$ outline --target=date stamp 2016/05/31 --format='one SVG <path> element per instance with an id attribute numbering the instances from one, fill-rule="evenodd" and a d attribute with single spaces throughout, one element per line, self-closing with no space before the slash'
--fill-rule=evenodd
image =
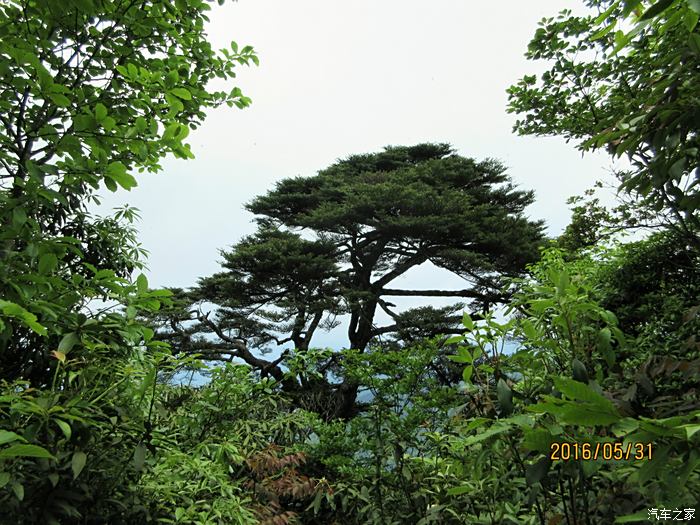
<path id="1" fill-rule="evenodd" d="M 554 442 L 550 444 L 549 458 L 553 461 L 588 460 L 594 461 L 599 459 L 608 461 L 611 460 L 648 460 L 652 459 L 653 449 L 652 443 L 627 443 L 599 442 L 595 443 L 585 442 L 581 443 L 577 442 Z"/>

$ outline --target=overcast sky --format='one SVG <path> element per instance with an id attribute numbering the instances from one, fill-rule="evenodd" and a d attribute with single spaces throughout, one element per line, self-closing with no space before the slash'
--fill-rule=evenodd
<path id="1" fill-rule="evenodd" d="M 197 278 L 218 271 L 218 252 L 253 231 L 252 216 L 241 208 L 244 203 L 272 188 L 276 180 L 297 175 L 313 175 L 336 160 L 352 154 L 378 151 L 387 145 L 410 145 L 425 141 L 451 143 L 461 155 L 481 159 L 492 156 L 507 164 L 512 179 L 523 188 L 536 190 L 537 202 L 527 210 L 531 218 L 546 219 L 550 235 L 559 234 L 570 219 L 566 198 L 583 191 L 608 173 L 611 161 L 605 156 L 581 155 L 574 146 L 556 138 L 517 137 L 511 132 L 515 117 L 506 113 L 506 88 L 525 75 L 545 68 L 523 57 L 539 20 L 565 8 L 582 9 L 581 2 L 542 0 L 533 1 L 479 2 L 460 0 L 294 0 L 242 0 L 212 7 L 208 32 L 215 48 L 228 47 L 231 40 L 256 48 L 260 58 L 260 67 L 242 67 L 228 88 L 238 85 L 254 104 L 243 111 L 225 106 L 212 111 L 203 126 L 188 137 L 197 159 L 188 161 L 165 159 L 161 174 L 140 174 L 138 187 L 130 192 L 104 193 L 104 209 L 127 203 L 141 209 L 140 240 L 150 253 L 148 277 L 152 286 L 192 286 Z M 459 281 L 426 267 L 408 273 L 400 287 L 460 286 Z"/>

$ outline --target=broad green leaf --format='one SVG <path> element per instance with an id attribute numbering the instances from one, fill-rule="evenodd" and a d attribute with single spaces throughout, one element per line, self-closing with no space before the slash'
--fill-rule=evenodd
<path id="1" fill-rule="evenodd" d="M 535 327 L 533 323 L 528 319 L 523 319 L 521 322 L 521 328 L 526 337 L 531 341 L 536 340 L 538 335 Z"/>
<path id="2" fill-rule="evenodd" d="M 137 313 L 137 309 L 132 305 L 128 305 L 125 310 L 125 314 L 127 319 L 134 319 Z"/>
<path id="3" fill-rule="evenodd" d="M 16 318 L 22 321 L 24 324 L 35 332 L 41 335 L 46 335 L 47 331 L 45 327 L 41 325 L 37 322 L 37 317 L 20 306 L 14 303 L 0 299 L 0 310 L 4 315 Z"/>
<path id="4" fill-rule="evenodd" d="M 12 222 L 14 226 L 20 226 L 26 223 L 28 218 L 26 212 L 23 207 L 17 207 L 12 210 L 13 217 L 12 218 Z"/>
<path id="5" fill-rule="evenodd" d="M 507 431 L 511 428 L 509 425 L 495 424 L 492 427 L 482 432 L 472 436 L 467 437 L 463 442 L 465 446 L 468 446 L 482 441 L 489 438 Z"/>
<path id="6" fill-rule="evenodd" d="M 15 496 L 19 501 L 23 501 L 25 492 L 24 487 L 21 483 L 15 482 L 10 485 Z"/>
<path id="7" fill-rule="evenodd" d="M 36 445 L 26 444 L 20 444 L 14 445 L 0 451 L 0 458 L 27 457 L 31 457 L 53 459 L 54 457 L 51 453 L 44 448 Z"/>
<path id="8" fill-rule="evenodd" d="M 458 496 L 464 494 L 469 493 L 474 491 L 474 487 L 473 487 L 469 485 L 460 485 L 462 486 L 453 487 L 449 489 L 448 488 L 447 494 L 455 496 Z"/>
<path id="9" fill-rule="evenodd" d="M 108 132 L 112 131 L 115 127 L 116 125 L 116 121 L 113 117 L 108 116 L 103 120 L 102 125 L 103 129 Z"/>
<path id="10" fill-rule="evenodd" d="M 139 274 L 136 280 L 137 289 L 138 293 L 143 294 L 147 292 L 148 290 L 148 281 L 146 276 L 142 273 L 140 274 Z"/>
<path id="11" fill-rule="evenodd" d="M 686 425 L 682 425 L 681 428 L 684 429 L 688 440 L 690 440 L 694 434 L 700 431 L 700 424 L 688 424 Z"/>
<path id="12" fill-rule="evenodd" d="M 589 378 L 585 365 L 578 359 L 574 358 L 572 364 L 573 378 L 578 381 L 584 384 L 588 384 Z"/>
<path id="13" fill-rule="evenodd" d="M 143 468 L 145 462 L 146 452 L 146 448 L 143 443 L 139 443 L 134 450 L 133 461 L 134 466 L 135 470 L 140 472 Z"/>
<path id="14" fill-rule="evenodd" d="M 470 331 L 473 331 L 475 327 L 474 323 L 469 313 L 465 312 L 463 315 L 462 323 L 465 328 Z"/>
<path id="15" fill-rule="evenodd" d="M 667 464 L 669 449 L 667 445 L 665 446 L 657 446 L 654 450 L 654 457 L 650 460 L 644 461 L 641 467 L 637 470 L 636 475 L 638 481 L 643 484 L 655 477 L 660 473 Z"/>
<path id="16" fill-rule="evenodd" d="M 618 413 L 610 400 L 595 391 L 587 385 L 572 379 L 561 377 L 555 377 L 553 380 L 555 385 L 558 390 L 569 398 L 575 400 L 590 403 L 604 410 L 616 415 Z"/>
<path id="17" fill-rule="evenodd" d="M 80 340 L 80 338 L 77 333 L 73 332 L 64 335 L 59 343 L 57 350 L 65 354 L 69 353 L 72 349 Z"/>
<path id="18" fill-rule="evenodd" d="M 522 428 L 526 428 L 531 429 L 534 425 L 536 421 L 536 418 L 528 414 L 517 414 L 512 416 L 511 416 L 506 419 L 502 419 L 501 421 L 516 425 Z"/>
<path id="19" fill-rule="evenodd" d="M 557 293 L 560 296 L 565 294 L 568 285 L 569 287 L 570 279 L 567 271 L 562 271 L 558 273 L 556 285 Z"/>
<path id="20" fill-rule="evenodd" d="M 571 404 L 566 406 L 561 416 L 562 422 L 576 425 L 591 426 L 605 426 L 613 424 L 619 420 L 619 416 L 608 411 L 596 405 L 580 404 Z"/>
<path id="21" fill-rule="evenodd" d="M 145 326 L 141 328 L 141 332 L 144 340 L 146 342 L 151 341 L 155 333 L 152 329 Z"/>
<path id="22" fill-rule="evenodd" d="M 688 45 L 694 54 L 700 56 L 700 36 L 696 33 L 690 33 L 688 41 Z"/>
<path id="23" fill-rule="evenodd" d="M 0 489 L 4 488 L 7 484 L 10 481 L 11 477 L 10 473 L 6 472 L 0 472 Z"/>
<path id="24" fill-rule="evenodd" d="M 71 101 L 65 95 L 58 93 L 49 93 L 48 95 L 53 103 L 60 107 L 68 107 L 71 105 Z"/>
<path id="25" fill-rule="evenodd" d="M 700 15 L 696 12 L 692 10 L 688 10 L 684 17 L 684 24 L 687 30 L 692 33 L 697 25 L 700 18 Z"/>
<path id="26" fill-rule="evenodd" d="M 597 25 L 601 23 L 607 19 L 618 4 L 620 2 L 616 1 L 607 9 L 596 18 L 593 25 Z"/>
<path id="27" fill-rule="evenodd" d="M 58 419 L 54 420 L 68 441 L 71 437 L 72 433 L 71 426 L 66 422 L 62 420 Z"/>
<path id="28" fill-rule="evenodd" d="M 58 473 L 54 472 L 50 474 L 49 473 L 48 478 L 51 483 L 53 487 L 56 487 L 58 483 L 60 478 Z"/>
<path id="29" fill-rule="evenodd" d="M 473 366 L 469 365 L 464 368 L 462 376 L 463 376 L 463 380 L 467 383 L 471 382 L 471 378 L 473 373 Z"/>
<path id="30" fill-rule="evenodd" d="M 657 2 L 644 12 L 640 18 L 640 21 L 646 20 L 654 17 L 660 14 L 678 0 L 660 0 Z"/>
<path id="31" fill-rule="evenodd" d="M 611 23 L 605 27 L 597 31 L 593 34 L 590 36 L 590 40 L 593 41 L 597 40 L 603 37 L 612 31 L 616 28 L 616 23 L 613 22 Z"/>
<path id="32" fill-rule="evenodd" d="M 523 445 L 526 449 L 540 452 L 544 454 L 550 453 L 549 452 L 551 444 L 554 439 L 550 432 L 545 429 L 532 429 L 534 430 L 525 431 L 523 438 Z"/>
<path id="33" fill-rule="evenodd" d="M 505 381 L 503 379 L 499 379 L 497 385 L 497 396 L 502 410 L 505 415 L 509 414 L 513 411 L 512 396 L 512 391 Z"/>
<path id="34" fill-rule="evenodd" d="M 627 435 L 632 432 L 636 431 L 639 427 L 639 421 L 632 418 L 623 418 L 618 421 L 612 426 L 611 430 L 616 437 L 623 437 Z"/>
<path id="35" fill-rule="evenodd" d="M 105 172 L 105 176 L 119 184 L 123 189 L 129 190 L 137 185 L 136 179 L 131 175 L 127 173 L 125 165 L 121 161 L 116 161 L 109 164 Z M 105 179 L 106 184 L 108 179 Z"/>
<path id="36" fill-rule="evenodd" d="M 86 463 L 87 457 L 85 453 L 81 451 L 76 451 L 72 457 L 71 463 L 71 467 L 73 474 L 73 478 L 76 479 L 84 468 Z"/>
<path id="37" fill-rule="evenodd" d="M 26 440 L 14 432 L 4 430 L 0 430 L 0 445 L 19 440 L 24 441 Z"/>
<path id="38" fill-rule="evenodd" d="M 171 89 L 171 93 L 179 98 L 183 100 L 190 100 L 192 99 L 192 95 L 190 91 L 185 88 L 178 87 Z"/>
<path id="39" fill-rule="evenodd" d="M 51 253 L 46 253 L 41 256 L 39 260 L 38 268 L 39 273 L 45 275 L 50 273 L 57 267 L 58 260 L 55 254 Z"/>
<path id="40" fill-rule="evenodd" d="M 95 118 L 98 123 L 100 123 L 106 118 L 108 113 L 107 109 L 103 104 L 99 103 L 97 103 L 94 110 Z"/>

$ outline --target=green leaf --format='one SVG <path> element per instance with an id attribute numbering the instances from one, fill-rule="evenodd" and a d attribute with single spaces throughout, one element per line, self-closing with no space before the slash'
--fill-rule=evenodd
<path id="1" fill-rule="evenodd" d="M 116 123 L 115 119 L 109 116 L 107 116 L 102 123 L 102 126 L 105 131 L 109 132 L 113 130 L 116 125 Z"/>
<path id="2" fill-rule="evenodd" d="M 636 475 L 638 482 L 644 484 L 651 479 L 657 476 L 663 469 L 667 465 L 668 461 L 669 450 L 668 446 L 656 446 L 654 449 L 654 457 L 650 460 L 643 462 L 642 466 L 637 470 Z"/>
<path id="3" fill-rule="evenodd" d="M 54 472 L 50 474 L 49 473 L 48 478 L 54 488 L 56 487 L 58 483 L 60 478 L 58 474 Z"/>
<path id="4" fill-rule="evenodd" d="M 531 430 L 525 431 L 523 438 L 523 446 L 529 450 L 541 452 L 541 453 L 545 454 L 549 452 L 551 444 L 554 438 L 548 430 L 544 429 L 535 429 Z"/>
<path id="5" fill-rule="evenodd" d="M 468 493 L 473 492 L 474 489 L 475 488 L 469 485 L 463 485 L 461 486 L 453 487 L 449 489 L 448 488 L 447 494 L 450 495 L 457 496 Z"/>
<path id="6" fill-rule="evenodd" d="M 148 281 L 146 276 L 142 273 L 140 273 L 136 280 L 137 290 L 139 294 L 143 294 L 147 292 L 148 290 Z"/>
<path id="7" fill-rule="evenodd" d="M 589 377 L 585 365 L 578 359 L 574 358 L 572 364 L 573 377 L 575 380 L 588 385 Z"/>
<path id="8" fill-rule="evenodd" d="M 618 421 L 612 426 L 611 430 L 614 435 L 619 438 L 627 435 L 632 432 L 636 431 L 639 427 L 639 421 L 632 418 L 623 418 Z"/>
<path id="9" fill-rule="evenodd" d="M 497 387 L 497 396 L 502 410 L 505 415 L 507 415 L 511 413 L 513 409 L 512 398 L 512 391 L 505 381 L 502 378 L 498 380 Z"/>
<path id="10" fill-rule="evenodd" d="M 190 100 L 192 99 L 192 95 L 190 91 L 185 88 L 178 87 L 174 87 L 170 92 L 174 95 L 183 100 Z"/>
<path id="11" fill-rule="evenodd" d="M 680 428 L 684 429 L 688 440 L 690 440 L 694 434 L 700 431 L 700 424 L 688 424 L 686 425 L 682 425 Z"/>
<path id="12" fill-rule="evenodd" d="M 121 161 L 116 161 L 109 164 L 105 172 L 105 176 L 113 180 L 125 189 L 129 190 L 137 185 L 135 178 L 126 172 L 126 167 Z"/>
<path id="13" fill-rule="evenodd" d="M 14 482 L 16 483 L 12 483 L 11 487 L 13 492 L 18 500 L 21 501 L 24 499 L 24 488 L 22 484 L 20 483 Z"/>
<path id="14" fill-rule="evenodd" d="M 610 23 L 609 25 L 597 31 L 589 37 L 592 42 L 601 38 L 615 29 L 616 25 L 615 23 Z"/>
<path id="15" fill-rule="evenodd" d="M 546 456 L 541 458 L 536 462 L 527 466 L 525 476 L 527 484 L 531 486 L 540 481 L 545 477 L 550 468 L 552 463 L 549 457 Z"/>
<path id="16" fill-rule="evenodd" d="M 137 313 L 137 309 L 132 305 L 128 305 L 125 310 L 125 314 L 127 319 L 134 319 Z"/>
<path id="17" fill-rule="evenodd" d="M 572 379 L 561 377 L 555 377 L 553 380 L 555 385 L 558 390 L 571 399 L 587 402 L 613 414 L 618 414 L 610 400 L 595 391 L 587 385 Z"/>
<path id="18" fill-rule="evenodd" d="M 27 216 L 26 212 L 23 207 L 17 207 L 12 210 L 12 222 L 14 226 L 21 226 L 27 222 Z"/>
<path id="19" fill-rule="evenodd" d="M 134 466 L 135 470 L 140 472 L 143 468 L 145 462 L 146 452 L 146 448 L 143 443 L 139 443 L 134 450 L 133 461 Z"/>
<path id="20" fill-rule="evenodd" d="M 471 379 L 473 372 L 473 366 L 470 365 L 465 367 L 462 374 L 464 382 L 468 383 L 472 380 Z"/>
<path id="21" fill-rule="evenodd" d="M 617 6 L 618 2 L 614 2 L 612 5 L 597 17 L 594 22 L 594 25 L 597 25 L 601 23 L 607 19 L 611 14 L 615 8 Z"/>
<path id="22" fill-rule="evenodd" d="M 71 463 L 71 467 L 73 474 L 73 478 L 76 479 L 85 467 L 87 457 L 85 453 L 81 451 L 76 451 L 72 457 Z"/>
<path id="23" fill-rule="evenodd" d="M 62 352 L 66 354 L 71 351 L 71 349 L 81 340 L 77 333 L 73 332 L 69 333 L 64 335 L 59 343 L 58 347 L 58 351 Z"/>
<path id="24" fill-rule="evenodd" d="M 60 107 L 68 107 L 71 105 L 71 101 L 65 95 L 58 93 L 49 93 L 48 95 L 53 103 Z"/>
<path id="25" fill-rule="evenodd" d="M 570 280 L 568 273 L 564 270 L 558 273 L 556 285 L 557 293 L 560 296 L 565 294 L 566 290 L 569 286 Z"/>
<path id="26" fill-rule="evenodd" d="M 611 330 L 606 327 L 600 330 L 598 336 L 598 346 L 599 350 L 604 351 L 611 347 Z"/>
<path id="27" fill-rule="evenodd" d="M 473 321 L 471 317 L 468 313 L 465 312 L 463 316 L 462 323 L 465 328 L 470 331 L 473 331 L 475 326 Z"/>
<path id="28" fill-rule="evenodd" d="M 100 123 L 106 118 L 108 113 L 107 109 L 103 104 L 99 103 L 97 103 L 94 110 L 95 120 L 99 123 Z"/>
<path id="29" fill-rule="evenodd" d="M 691 33 L 689 36 L 688 45 L 693 53 L 696 55 L 700 55 L 700 35 L 696 33 Z"/>
<path id="30" fill-rule="evenodd" d="M 11 475 L 7 472 L 0 472 L 0 489 L 4 488 L 10 480 L 11 479 Z"/>
<path id="31" fill-rule="evenodd" d="M 640 21 L 646 20 L 654 17 L 660 14 L 677 1 L 675 0 L 660 0 L 644 12 L 640 18 Z"/>
<path id="32" fill-rule="evenodd" d="M 41 335 L 46 335 L 47 329 L 37 322 L 37 317 L 20 306 L 14 303 L 0 299 L 0 309 L 4 315 L 16 318 L 22 321 L 24 324 L 35 332 Z"/>
<path id="33" fill-rule="evenodd" d="M 170 107 L 170 115 L 176 115 L 184 110 L 184 106 L 179 98 L 166 92 L 166 100 Z"/>
<path id="34" fill-rule="evenodd" d="M 25 457 L 30 457 L 54 459 L 54 456 L 44 448 L 36 445 L 26 444 L 22 444 L 20 445 L 13 445 L 0 451 L 0 458 Z"/>
<path id="35" fill-rule="evenodd" d="M 58 419 L 54 420 L 68 441 L 71 437 L 72 433 L 71 426 L 66 422 L 62 420 Z"/>
<path id="36" fill-rule="evenodd" d="M 606 426 L 615 423 L 620 417 L 596 406 L 590 406 L 582 405 L 570 405 L 565 407 L 560 419 L 566 423 L 577 425 L 590 426 Z"/>
<path id="37" fill-rule="evenodd" d="M 528 319 L 523 319 L 521 322 L 521 328 L 527 339 L 533 342 L 538 337 L 537 331 L 533 323 Z"/>
<path id="38" fill-rule="evenodd" d="M 468 437 L 463 441 L 464 445 L 468 446 L 484 440 L 507 431 L 511 429 L 510 425 L 495 424 L 490 428 L 482 432 Z"/>
<path id="39" fill-rule="evenodd" d="M 38 270 L 40 274 L 45 275 L 50 273 L 57 267 L 58 260 L 55 254 L 51 253 L 46 253 L 41 256 L 39 260 L 38 266 Z"/>
<path id="40" fill-rule="evenodd" d="M 14 432 L 4 430 L 0 430 L 0 445 L 19 440 L 24 441 L 26 440 Z"/>
<path id="41" fill-rule="evenodd" d="M 686 0 L 688 5 L 693 12 L 700 14 L 700 0 Z"/>

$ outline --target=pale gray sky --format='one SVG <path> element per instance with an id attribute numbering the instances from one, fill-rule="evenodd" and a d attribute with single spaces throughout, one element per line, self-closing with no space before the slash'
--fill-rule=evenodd
<path id="1" fill-rule="evenodd" d="M 297 175 L 310 175 L 349 154 L 377 151 L 387 145 L 409 145 L 426 141 L 451 143 L 460 154 L 478 159 L 491 157 L 503 160 L 516 184 L 536 191 L 537 201 L 528 211 L 531 217 L 547 220 L 549 234 L 558 234 L 570 220 L 565 198 L 583 191 L 608 172 L 611 162 L 605 155 L 582 157 L 573 145 L 556 138 L 518 138 L 511 131 L 515 117 L 506 113 L 506 88 L 524 75 L 544 69 L 523 56 L 539 20 L 567 8 L 582 10 L 582 2 L 543 0 L 532 1 L 478 2 L 462 0 L 294 0 L 242 0 L 213 7 L 208 32 L 215 48 L 227 47 L 231 40 L 255 46 L 260 58 L 260 67 L 240 68 L 235 82 L 254 103 L 244 111 L 223 107 L 211 112 L 206 123 L 189 137 L 196 159 L 189 161 L 165 159 L 162 173 L 138 175 L 139 187 L 130 192 L 104 193 L 104 208 L 128 203 L 142 210 L 141 241 L 150 254 L 148 276 L 152 286 L 191 286 L 197 278 L 218 271 L 218 251 L 253 231 L 252 216 L 241 208 L 244 203 L 272 188 L 276 180 Z M 423 267 L 408 274 L 400 285 L 418 287 L 459 286 L 458 280 Z"/>

